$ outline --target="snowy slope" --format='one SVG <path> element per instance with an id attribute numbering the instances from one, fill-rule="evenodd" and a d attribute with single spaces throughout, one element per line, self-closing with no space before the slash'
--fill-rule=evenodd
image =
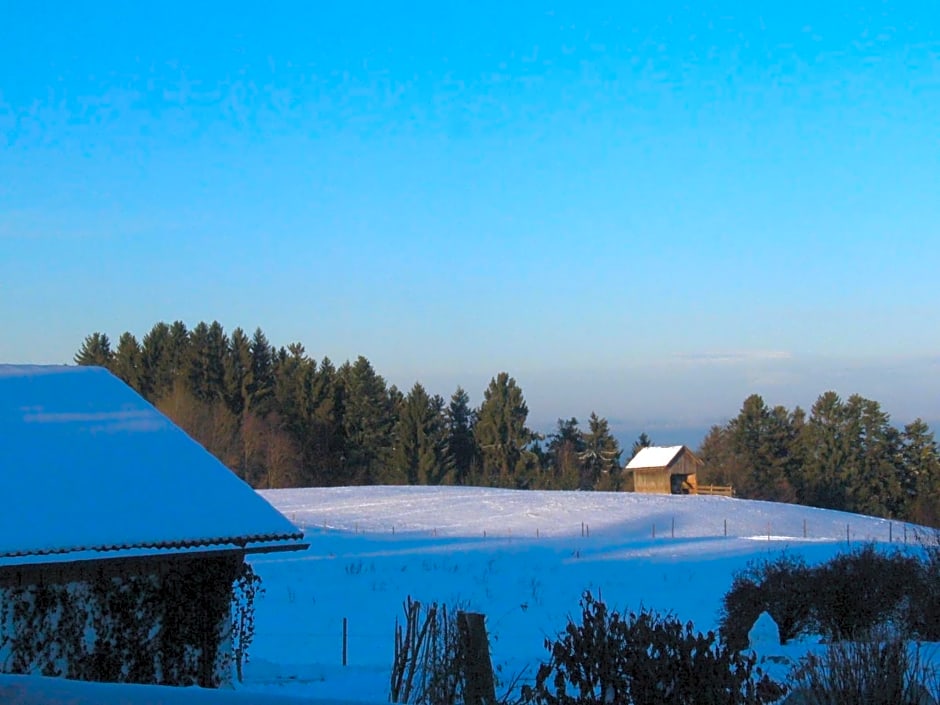
<path id="1" fill-rule="evenodd" d="M 395 618 L 401 618 L 405 597 L 462 606 L 486 614 L 494 660 L 505 682 L 545 658 L 544 638 L 561 630 L 586 589 L 600 594 L 613 607 L 628 611 L 642 606 L 673 612 L 703 630 L 716 628 L 721 599 L 735 572 L 751 560 L 787 550 L 804 554 L 811 563 L 824 560 L 847 547 L 846 529 L 851 543 L 872 541 L 904 543 L 905 527 L 885 520 L 797 506 L 714 497 L 642 495 L 627 493 L 521 491 L 451 487 L 359 487 L 261 491 L 262 495 L 299 526 L 306 527 L 309 550 L 289 556 L 258 556 L 252 560 L 267 589 L 258 606 L 256 642 L 247 687 L 348 698 L 354 692 L 366 699 L 386 697 Z M 349 666 L 342 668 L 342 618 L 348 621 Z M 914 527 L 906 528 L 907 541 L 914 542 Z"/>

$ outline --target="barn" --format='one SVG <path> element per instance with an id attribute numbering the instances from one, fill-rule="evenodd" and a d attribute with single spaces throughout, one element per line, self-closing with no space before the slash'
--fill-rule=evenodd
<path id="1" fill-rule="evenodd" d="M 647 447 L 640 450 L 625 467 L 625 471 L 633 473 L 635 492 L 666 494 L 697 494 L 697 471 L 704 463 L 698 458 L 684 445 L 666 447 Z"/>
<path id="2" fill-rule="evenodd" d="M 248 594 L 257 582 L 244 559 L 249 553 L 306 549 L 302 532 L 248 486 L 129 387 L 104 369 L 88 367 L 0 365 L 0 627 L 0 672 L 59 676 L 83 680 L 219 687 L 229 681 L 245 635 L 233 618 L 233 596 Z"/>

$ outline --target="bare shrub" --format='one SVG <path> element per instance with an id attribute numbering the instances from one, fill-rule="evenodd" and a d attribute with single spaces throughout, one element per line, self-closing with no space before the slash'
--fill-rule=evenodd
<path id="1" fill-rule="evenodd" d="M 860 641 L 831 643 L 822 655 L 809 654 L 802 659 L 790 675 L 790 685 L 796 701 L 805 705 L 925 705 L 940 698 L 937 675 L 922 659 L 919 644 L 910 645 L 895 631 L 880 630 L 872 638 Z"/>

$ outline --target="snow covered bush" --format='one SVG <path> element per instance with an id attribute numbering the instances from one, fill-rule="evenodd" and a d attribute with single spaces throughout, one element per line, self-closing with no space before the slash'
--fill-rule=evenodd
<path id="1" fill-rule="evenodd" d="M 645 611 L 624 615 L 609 610 L 604 603 L 586 592 L 581 600 L 582 618 L 580 625 L 571 620 L 556 641 L 546 640 L 546 647 L 551 653 L 550 661 L 539 667 L 535 685 L 523 688 L 524 699 L 539 705 L 565 705 L 603 703 L 630 705 L 665 702 L 681 705 L 757 705 L 778 699 L 785 691 L 756 668 L 754 655 L 744 655 L 720 642 L 713 632 L 696 633 L 691 623 L 682 624 L 676 617 Z"/>

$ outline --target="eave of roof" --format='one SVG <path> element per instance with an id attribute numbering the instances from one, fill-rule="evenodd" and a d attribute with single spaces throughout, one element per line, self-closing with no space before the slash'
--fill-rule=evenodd
<path id="1" fill-rule="evenodd" d="M 0 568 L 26 566 L 120 559 L 128 558 L 165 557 L 184 554 L 236 551 L 247 553 L 261 553 L 304 550 L 308 548 L 310 544 L 304 540 L 303 534 L 280 535 L 280 536 L 249 537 L 234 540 L 228 539 L 133 545 L 90 547 L 81 547 L 65 550 L 54 550 L 0 554 Z"/>

